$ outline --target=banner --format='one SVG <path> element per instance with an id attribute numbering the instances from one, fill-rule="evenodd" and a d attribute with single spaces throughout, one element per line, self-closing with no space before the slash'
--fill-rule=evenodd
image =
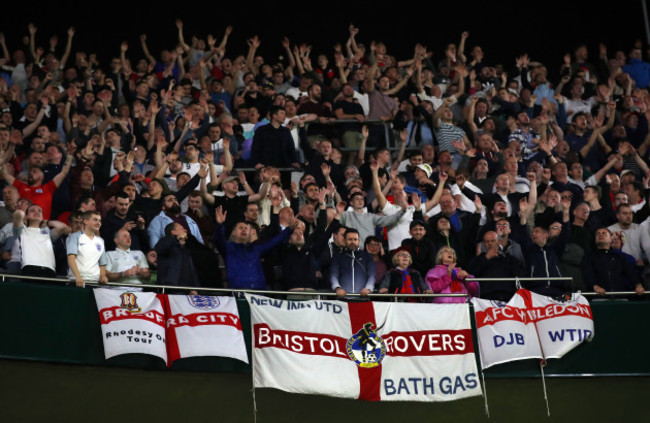
<path id="1" fill-rule="evenodd" d="M 560 358 L 583 342 L 590 341 L 594 335 L 594 328 L 593 317 L 589 303 L 581 294 L 573 294 L 570 300 L 561 302 L 552 299 L 526 290 L 521 290 L 517 293 L 522 296 L 527 304 L 528 318 L 535 321 L 543 355 L 545 359 L 552 358 Z"/>
<path id="2" fill-rule="evenodd" d="M 94 292 L 100 318 L 104 349 L 106 359 L 122 354 L 136 353 L 153 355 L 159 357 L 167 363 L 167 356 L 165 340 L 165 318 L 161 301 L 155 293 L 133 292 L 96 288 Z"/>
<path id="3" fill-rule="evenodd" d="M 253 381 L 255 387 L 277 388 L 288 392 L 317 394 L 374 401 L 448 401 L 482 394 L 477 371 L 467 304 L 422 304 L 322 301 L 287 301 L 246 294 L 251 310 L 253 345 Z"/>
<path id="4" fill-rule="evenodd" d="M 473 298 L 481 362 L 484 369 L 500 363 L 530 358 L 546 359 L 551 358 L 559 358 L 583 342 L 592 338 L 594 334 L 593 316 L 587 300 L 581 294 L 573 294 L 568 301 L 557 301 L 551 298 L 534 293 L 521 288 L 507 304 L 502 302 Z"/>
<path id="5" fill-rule="evenodd" d="M 100 319 L 106 359 L 122 354 L 136 353 L 153 355 L 161 358 L 169 365 L 179 358 L 206 356 L 230 357 L 248 363 L 248 359 L 242 329 L 235 298 L 231 297 L 167 295 L 144 292 L 134 292 L 97 288 L 94 292 Z"/>
<path id="6" fill-rule="evenodd" d="M 165 304 L 169 364 L 180 358 L 203 356 L 212 356 L 229 357 L 248 363 L 248 359 L 235 297 L 203 296 L 165 295 Z"/>

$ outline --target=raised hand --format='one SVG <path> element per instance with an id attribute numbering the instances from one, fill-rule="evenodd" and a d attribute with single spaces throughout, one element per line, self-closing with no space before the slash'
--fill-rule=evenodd
<path id="1" fill-rule="evenodd" d="M 216 221 L 218 224 L 222 224 L 225 222 L 227 215 L 227 211 L 223 211 L 222 206 L 218 206 L 215 211 L 215 217 Z"/>

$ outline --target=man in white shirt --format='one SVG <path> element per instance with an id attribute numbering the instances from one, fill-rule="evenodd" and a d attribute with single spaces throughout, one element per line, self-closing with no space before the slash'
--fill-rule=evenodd
<path id="1" fill-rule="evenodd" d="M 144 253 L 138 250 L 131 250 L 131 236 L 128 230 L 124 229 L 120 229 L 115 234 L 114 238 L 116 249 L 106 253 L 107 260 L 106 271 L 107 276 L 110 281 L 120 282 L 132 284 L 139 284 L 144 283 L 150 279 L 150 274 L 148 262 Z M 124 289 L 135 291 L 141 291 L 140 288 L 125 287 Z"/>
<path id="2" fill-rule="evenodd" d="M 623 245 L 622 251 L 634 257 L 637 261 L 637 265 L 641 265 L 644 259 L 650 260 L 650 240 L 649 221 L 647 220 L 640 224 L 633 223 L 634 215 L 633 211 L 630 205 L 626 203 L 623 203 L 618 206 L 616 212 L 618 223 L 607 227 L 612 233 L 623 232 L 625 241 Z"/>
<path id="3" fill-rule="evenodd" d="M 66 246 L 68 257 L 69 272 L 68 277 L 74 279 L 77 287 L 85 287 L 85 281 L 98 281 L 101 283 L 107 283 L 106 268 L 107 261 L 105 251 L 104 240 L 98 235 L 101 227 L 101 214 L 96 211 L 89 211 L 83 214 L 84 227 L 82 231 L 70 234 L 66 242 Z"/>

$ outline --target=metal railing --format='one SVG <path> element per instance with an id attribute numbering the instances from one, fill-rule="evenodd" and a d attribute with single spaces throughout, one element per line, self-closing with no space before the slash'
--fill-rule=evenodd
<path id="1" fill-rule="evenodd" d="M 292 295 L 310 297 L 339 297 L 335 292 L 307 291 L 288 291 L 266 290 L 218 288 L 148 284 L 139 284 L 116 282 L 101 283 L 97 281 L 85 281 L 85 285 L 100 287 L 118 287 L 151 289 L 160 290 L 162 294 L 168 291 L 197 291 L 233 295 L 237 296 L 246 293 L 264 295 Z M 346 298 L 410 298 L 469 297 L 464 293 L 431 294 L 371 293 L 365 296 L 356 293 L 346 293 Z M 74 285 L 76 281 L 65 278 L 52 278 L 28 276 L 17 274 L 0 273 L 0 281 L 5 282 L 9 279 L 16 279 L 70 285 Z M 571 277 L 529 278 L 467 278 L 468 281 L 481 282 L 499 282 L 554 281 L 572 281 Z M 615 291 L 600 295 L 595 292 L 580 292 L 587 297 L 593 297 L 606 299 L 610 297 L 624 297 L 638 294 L 634 291 Z M 643 295 L 650 295 L 650 291 L 646 291 Z"/>

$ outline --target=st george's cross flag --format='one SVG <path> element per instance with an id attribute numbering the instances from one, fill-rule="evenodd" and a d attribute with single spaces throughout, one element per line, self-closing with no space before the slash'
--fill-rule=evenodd
<path id="1" fill-rule="evenodd" d="M 161 300 L 157 294 L 145 292 L 132 292 L 119 290 L 96 288 L 94 292 L 99 314 L 105 355 L 106 359 L 123 354 L 136 353 L 153 355 L 159 357 L 167 363 L 167 355 L 165 339 L 165 317 Z"/>
<path id="2" fill-rule="evenodd" d="M 165 295 L 164 299 L 165 303 L 168 353 L 170 366 L 177 359 L 189 357 L 208 356 L 230 357 L 248 363 L 248 358 L 241 324 L 235 298 L 222 296 L 176 295 Z"/>
<path id="3" fill-rule="evenodd" d="M 467 304 L 422 304 L 322 301 L 288 301 L 247 294 L 246 297 L 250 305 L 253 342 L 253 380 L 255 388 L 273 388 L 296 393 L 316 394 L 373 401 L 449 401 L 483 394 L 478 379 Z"/>
<path id="4" fill-rule="evenodd" d="M 232 297 L 170 295 L 97 288 L 94 291 L 100 319 L 105 355 L 106 359 L 123 354 L 147 354 L 160 357 L 170 366 L 177 359 L 189 357 L 210 356 L 234 358 L 249 363 L 236 302 Z"/>
<path id="5" fill-rule="evenodd" d="M 551 358 L 559 358 L 585 341 L 590 341 L 594 334 L 593 316 L 588 302 L 581 294 L 574 294 L 565 301 L 560 301 L 520 288 L 509 302 L 505 303 L 477 298 L 473 298 L 481 362 L 484 369 L 500 363 L 530 358 L 546 359 Z"/>

